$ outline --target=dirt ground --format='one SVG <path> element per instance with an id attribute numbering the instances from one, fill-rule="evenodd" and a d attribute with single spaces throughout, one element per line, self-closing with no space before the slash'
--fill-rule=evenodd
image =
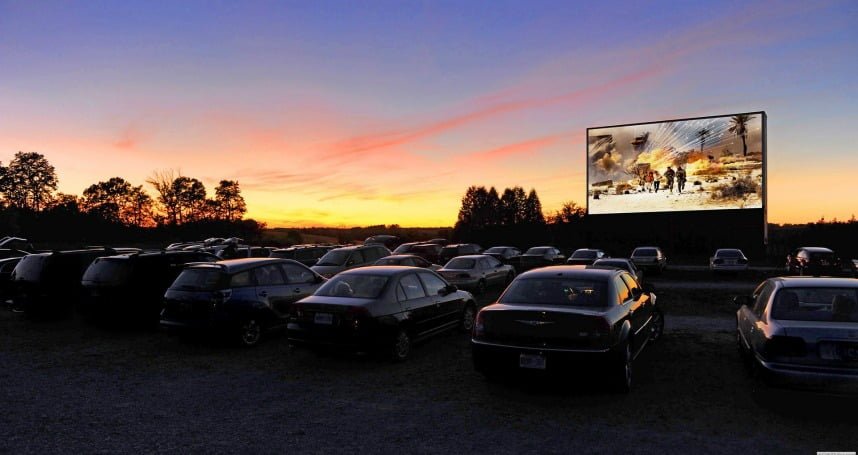
<path id="1" fill-rule="evenodd" d="M 858 399 L 816 393 L 755 388 L 737 356 L 734 343 L 733 310 L 728 293 L 715 290 L 674 289 L 663 282 L 658 301 L 666 310 L 666 337 L 646 349 L 634 364 L 635 387 L 629 396 L 606 392 L 593 372 L 581 371 L 583 380 L 522 375 L 491 383 L 472 370 L 468 336 L 458 333 L 446 334 L 417 346 L 408 362 L 397 364 L 361 355 L 319 355 L 303 350 L 291 350 L 282 335 L 273 335 L 256 349 L 243 350 L 207 340 L 185 340 L 149 330 L 107 330 L 76 320 L 35 323 L 3 309 L 0 318 L 0 453 L 102 452 L 387 453 L 802 453 L 858 449 Z"/>

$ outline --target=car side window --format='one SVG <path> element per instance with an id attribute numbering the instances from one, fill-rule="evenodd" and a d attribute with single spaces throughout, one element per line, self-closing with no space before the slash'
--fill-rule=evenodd
<path id="1" fill-rule="evenodd" d="M 352 252 L 347 262 L 347 265 L 350 265 L 361 264 L 365 262 L 364 256 L 362 252 L 357 250 Z"/>
<path id="2" fill-rule="evenodd" d="M 270 264 L 254 269 L 254 275 L 258 286 L 282 285 L 287 283 L 279 266 L 275 264 Z"/>
<path id="3" fill-rule="evenodd" d="M 311 271 L 299 266 L 292 264 L 279 264 L 285 274 L 287 282 L 291 284 L 297 284 L 310 283 L 315 280 L 315 276 Z"/>
<path id="4" fill-rule="evenodd" d="M 623 280 L 628 287 L 630 291 L 632 291 L 640 287 L 636 281 L 630 275 L 626 273 L 622 273 L 621 276 Z"/>
<path id="5" fill-rule="evenodd" d="M 399 284 L 403 291 L 405 296 L 405 300 L 411 300 L 421 298 L 426 296 L 426 294 L 421 283 L 415 274 L 409 274 L 401 277 Z"/>
<path id="6" fill-rule="evenodd" d="M 755 304 L 754 302 L 753 312 L 758 318 L 762 319 L 763 314 L 765 310 L 767 304 L 774 290 L 774 285 L 766 284 L 756 297 Z"/>
<path id="7" fill-rule="evenodd" d="M 622 304 L 630 299 L 630 293 L 629 289 L 623 280 L 623 279 L 618 276 L 617 275 L 614 279 L 618 304 Z"/>
<path id="8" fill-rule="evenodd" d="M 411 262 L 412 260 L 414 266 L 419 267 L 424 267 L 422 268 L 428 267 L 429 263 L 425 260 L 421 258 L 417 257 L 413 258 L 411 258 Z"/>
<path id="9" fill-rule="evenodd" d="M 494 268 L 498 267 L 502 265 L 496 258 L 490 257 L 485 259 L 489 268 Z"/>
<path id="10" fill-rule="evenodd" d="M 230 280 L 230 287 L 234 288 L 238 287 L 242 287 L 251 286 L 254 284 L 249 270 L 244 272 L 238 273 L 232 276 Z"/>
<path id="11" fill-rule="evenodd" d="M 428 295 L 432 296 L 436 295 L 440 295 L 441 291 L 447 287 L 447 285 L 443 280 L 436 276 L 430 273 L 418 273 L 419 276 L 425 288 Z"/>

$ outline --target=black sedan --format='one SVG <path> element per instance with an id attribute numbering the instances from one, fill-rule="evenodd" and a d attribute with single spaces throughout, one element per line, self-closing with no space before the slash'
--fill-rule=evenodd
<path id="1" fill-rule="evenodd" d="M 476 302 L 470 293 L 458 290 L 433 271 L 411 267 L 391 266 L 372 266 L 341 272 L 318 289 L 314 295 L 303 299 L 294 305 L 292 319 L 288 325 L 289 341 L 296 345 L 333 346 L 358 351 L 387 351 L 395 362 L 408 358 L 413 342 L 449 329 L 459 328 L 470 332 L 476 311 Z"/>
<path id="2" fill-rule="evenodd" d="M 560 266 L 533 270 L 517 277 L 495 303 L 484 308 L 477 314 L 472 337 L 473 363 L 478 371 L 491 375 L 502 369 L 570 370 L 605 373 L 618 390 L 628 392 L 632 384 L 632 362 L 648 343 L 658 339 L 663 332 L 664 318 L 653 294 L 644 290 L 630 274 L 620 270 L 592 269 L 579 266 Z"/>
<path id="3" fill-rule="evenodd" d="M 567 264 L 574 265 L 592 265 L 597 260 L 610 257 L 607 253 L 599 249 L 582 248 L 574 251 L 567 261 Z"/>

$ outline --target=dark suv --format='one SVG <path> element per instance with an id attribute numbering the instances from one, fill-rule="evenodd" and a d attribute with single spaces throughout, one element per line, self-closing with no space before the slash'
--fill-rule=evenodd
<path id="1" fill-rule="evenodd" d="M 178 330 L 200 329 L 232 334 L 241 345 L 249 347 L 257 344 L 266 330 L 285 327 L 293 303 L 312 294 L 326 280 L 304 265 L 292 260 L 271 258 L 247 258 L 187 266 L 169 288 L 164 297 L 164 308 L 161 314 L 161 325 L 169 329 Z"/>
<path id="2" fill-rule="evenodd" d="M 56 251 L 48 253 L 32 254 L 22 257 L 12 273 L 12 284 L 14 288 L 13 306 L 28 313 L 36 313 L 46 316 L 68 316 L 84 295 L 81 279 L 88 266 L 97 258 L 117 254 L 113 249 L 89 249 L 85 250 Z"/>
<path id="3" fill-rule="evenodd" d="M 94 260 L 83 275 L 82 282 L 85 292 L 81 305 L 82 312 L 93 317 L 112 320 L 120 319 L 126 322 L 157 323 L 165 291 L 175 280 L 186 264 L 214 262 L 220 259 L 216 256 L 207 252 L 183 251 L 168 251 L 103 257 Z"/>
<path id="4" fill-rule="evenodd" d="M 443 247 L 440 253 L 440 257 L 438 261 L 439 264 L 444 264 L 451 259 L 459 256 L 480 254 L 482 252 L 482 248 L 478 245 L 473 243 L 463 243 L 461 244 L 452 244 Z"/>
<path id="5" fill-rule="evenodd" d="M 842 274 L 842 265 L 840 260 L 831 249 L 820 247 L 802 247 L 795 250 L 788 255 L 786 259 L 786 266 L 788 274 L 797 275 L 811 275 L 818 276 L 822 275 L 837 276 Z"/>

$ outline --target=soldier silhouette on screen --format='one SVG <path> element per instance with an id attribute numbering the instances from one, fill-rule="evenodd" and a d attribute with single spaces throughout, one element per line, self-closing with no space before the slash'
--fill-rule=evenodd
<path id="1" fill-rule="evenodd" d="M 653 190 L 656 194 L 658 192 L 660 185 L 660 175 L 657 171 L 653 171 L 654 180 L 653 181 Z"/>
<path id="2" fill-rule="evenodd" d="M 680 194 L 683 190 L 685 186 L 686 178 L 686 172 L 681 166 L 677 169 L 676 173 L 676 177 L 678 186 L 678 191 Z"/>
<path id="3" fill-rule="evenodd" d="M 666 171 L 665 174 L 664 174 L 667 180 L 667 188 L 671 191 L 669 192 L 673 193 L 674 179 L 675 173 L 671 166 L 668 166 Z"/>
<path id="4" fill-rule="evenodd" d="M 653 171 L 648 171 L 646 175 L 646 188 L 648 192 L 652 192 L 652 190 L 654 182 L 654 175 Z"/>

